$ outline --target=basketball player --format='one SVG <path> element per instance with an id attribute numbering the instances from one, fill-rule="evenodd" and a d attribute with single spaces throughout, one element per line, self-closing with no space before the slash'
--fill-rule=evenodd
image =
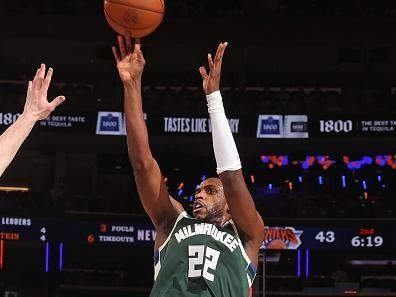
<path id="1" fill-rule="evenodd" d="M 119 51 L 113 46 L 113 52 L 124 88 L 124 104 L 126 117 L 127 139 L 130 159 L 133 166 L 135 178 L 140 198 L 157 231 L 154 260 L 155 264 L 155 281 L 150 296 L 182 297 L 199 296 L 228 297 L 247 297 L 256 272 L 259 250 L 264 238 L 264 224 L 257 212 L 252 198 L 247 189 L 241 170 L 241 165 L 235 143 L 225 114 L 219 89 L 222 59 L 227 43 L 220 43 L 214 60 L 208 55 L 209 73 L 201 66 L 199 70 L 203 80 L 203 86 L 208 104 L 208 109 L 211 120 L 213 143 L 219 178 L 208 178 L 200 184 L 195 193 L 195 200 L 193 206 L 193 217 L 188 216 L 179 202 L 170 197 L 159 167 L 150 150 L 147 130 L 142 109 L 141 82 L 145 61 L 139 43 L 132 47 L 131 40 L 118 36 Z"/>
<path id="2" fill-rule="evenodd" d="M 42 63 L 40 67 L 37 71 L 33 81 L 29 81 L 25 104 L 23 112 L 19 117 L 0 137 L 0 177 L 13 159 L 20 147 L 31 131 L 37 121 L 47 118 L 52 111 L 65 100 L 65 96 L 58 96 L 51 102 L 47 102 L 47 91 L 50 84 L 53 72 L 53 68 L 49 68 L 46 75 L 46 66 Z"/>

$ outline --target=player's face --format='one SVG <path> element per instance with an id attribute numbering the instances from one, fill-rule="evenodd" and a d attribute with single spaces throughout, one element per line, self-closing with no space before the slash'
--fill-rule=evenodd
<path id="1" fill-rule="evenodd" d="M 226 212 L 228 207 L 225 198 L 221 181 L 217 178 L 209 178 L 201 183 L 195 192 L 195 200 L 193 206 L 193 215 L 201 221 L 211 223 L 215 223 L 221 220 Z"/>

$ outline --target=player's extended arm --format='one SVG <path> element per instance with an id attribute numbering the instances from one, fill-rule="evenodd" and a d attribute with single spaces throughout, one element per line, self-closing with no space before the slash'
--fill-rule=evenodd
<path id="1" fill-rule="evenodd" d="M 175 221 L 177 217 L 183 210 L 180 204 L 172 202 L 160 170 L 159 166 L 153 156 L 150 149 L 147 128 L 145 123 L 142 105 L 141 84 L 142 75 L 146 61 L 140 48 L 140 44 L 136 43 L 132 49 L 131 39 L 118 36 L 119 52 L 113 47 L 113 53 L 116 61 L 119 74 L 124 86 L 124 107 L 125 111 L 128 149 L 129 157 L 133 167 L 137 187 L 143 206 L 157 229 L 166 231 Z"/>
<path id="2" fill-rule="evenodd" d="M 203 80 L 203 86 L 207 99 L 209 113 L 211 120 L 213 145 L 217 166 L 217 172 L 223 184 L 224 192 L 231 214 L 232 218 L 236 225 L 243 241 L 252 251 L 256 251 L 253 256 L 257 257 L 258 248 L 261 244 L 263 239 L 264 229 L 263 221 L 256 210 L 254 202 L 248 190 L 241 171 L 241 164 L 235 142 L 225 114 L 221 95 L 219 89 L 223 55 L 228 43 L 220 43 L 217 49 L 214 61 L 209 53 L 208 57 L 209 74 L 203 66 L 199 70 Z"/>
<path id="3" fill-rule="evenodd" d="M 15 156 L 20 147 L 31 131 L 37 121 L 47 118 L 54 109 L 66 99 L 62 96 L 58 96 L 51 102 L 47 102 L 47 91 L 51 81 L 53 71 L 51 67 L 45 76 L 46 68 L 42 63 L 40 67 L 37 71 L 33 81 L 29 81 L 25 105 L 24 110 L 20 117 L 0 136 L 0 176 L 2 175 Z"/>

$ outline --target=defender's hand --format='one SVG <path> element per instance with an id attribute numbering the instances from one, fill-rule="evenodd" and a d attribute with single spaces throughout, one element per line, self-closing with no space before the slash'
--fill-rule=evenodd
<path id="1" fill-rule="evenodd" d="M 209 75 L 206 69 L 203 65 L 199 69 L 203 82 L 203 88 L 206 95 L 213 93 L 215 91 L 219 90 L 220 86 L 221 71 L 223 55 L 228 43 L 224 42 L 225 43 L 220 43 L 217 49 L 214 61 L 212 59 L 211 54 L 208 54 Z"/>
<path id="2" fill-rule="evenodd" d="M 53 72 L 53 68 L 49 68 L 46 75 L 46 68 L 45 64 L 41 64 L 40 68 L 37 71 L 33 81 L 29 81 L 29 82 L 24 110 L 22 116 L 32 119 L 34 121 L 42 120 L 48 117 L 53 110 L 59 105 L 65 101 L 65 96 L 60 96 L 56 97 L 52 102 L 48 102 L 47 97 L 47 93 L 51 80 Z"/>

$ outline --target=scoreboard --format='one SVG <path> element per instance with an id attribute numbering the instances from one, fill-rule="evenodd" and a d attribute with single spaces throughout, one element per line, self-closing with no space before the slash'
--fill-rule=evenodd
<path id="1" fill-rule="evenodd" d="M 342 227 L 331 227 L 331 225 L 314 226 L 314 227 L 307 226 L 293 227 L 288 226 L 282 227 L 265 227 L 265 239 L 262 246 L 263 249 L 304 249 L 321 250 L 325 249 L 336 250 L 347 250 L 368 249 L 375 250 L 379 249 L 390 250 L 396 250 L 396 241 L 393 237 L 391 227 L 388 228 L 379 224 L 362 225 L 358 224 L 354 226 L 349 223 Z"/>
<path id="2" fill-rule="evenodd" d="M 153 246 L 156 236 L 156 230 L 152 224 L 140 218 L 132 218 L 119 220 L 91 218 L 62 217 L 52 218 L 38 218 L 1 216 L 0 221 L 0 240 L 28 242 L 60 242 L 80 245 L 103 246 Z M 301 249 L 324 250 L 360 250 L 358 249 L 396 251 L 396 239 L 393 231 L 396 221 L 374 221 L 364 222 L 348 220 L 344 221 L 309 221 L 283 222 L 279 221 L 273 222 L 267 220 L 267 225 L 264 230 L 265 236 L 261 249 L 287 249 L 292 250 Z"/>
<path id="3" fill-rule="evenodd" d="M 41 242 L 66 242 L 75 244 L 102 245 L 129 245 L 133 246 L 142 245 L 151 245 L 155 240 L 156 236 L 156 232 L 153 226 L 148 223 L 140 223 L 124 221 L 108 221 L 106 220 L 70 218 L 65 217 L 61 218 L 37 218 L 5 217 L 0 217 L 0 240 L 20 241 Z"/>

